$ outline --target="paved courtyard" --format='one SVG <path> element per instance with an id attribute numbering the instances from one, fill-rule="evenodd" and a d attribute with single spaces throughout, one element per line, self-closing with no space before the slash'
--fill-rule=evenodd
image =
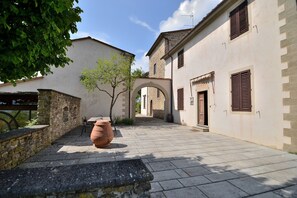
<path id="1" fill-rule="evenodd" d="M 89 134 L 85 133 L 80 137 L 80 127 L 74 130 L 58 140 L 51 146 L 30 158 L 19 167 L 22 168 L 29 168 L 45 166 L 52 166 L 67 165 L 83 163 L 90 163 L 141 158 L 148 168 L 154 174 L 154 180 L 152 184 L 151 197 L 166 197 L 170 198 L 179 197 L 227 198 L 240 197 L 274 198 L 287 197 L 297 197 L 297 155 L 290 154 L 251 143 L 216 134 L 199 132 L 193 130 L 189 127 L 166 123 L 152 119 L 150 122 L 143 122 L 130 127 L 118 127 L 117 135 L 110 146 L 104 149 L 98 149 L 94 147 L 89 139 Z"/>

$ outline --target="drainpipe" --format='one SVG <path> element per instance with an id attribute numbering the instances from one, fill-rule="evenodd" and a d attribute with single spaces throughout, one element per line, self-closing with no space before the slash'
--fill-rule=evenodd
<path id="1" fill-rule="evenodd" d="M 128 116 L 131 120 L 131 65 L 133 61 L 134 57 L 131 61 L 130 65 L 129 66 L 130 73 L 129 74 L 129 82 L 128 97 L 129 104 L 128 107 Z"/>
<path id="2" fill-rule="evenodd" d="M 170 56 L 171 64 L 171 81 L 170 86 L 171 90 L 170 97 L 170 119 L 167 121 L 171 122 L 174 122 L 173 113 L 173 58 L 174 57 Z"/>

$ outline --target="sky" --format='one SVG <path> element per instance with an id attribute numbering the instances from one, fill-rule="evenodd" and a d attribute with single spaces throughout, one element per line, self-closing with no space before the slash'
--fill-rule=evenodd
<path id="1" fill-rule="evenodd" d="M 124 50 L 132 53 L 136 55 L 135 60 L 136 58 L 135 64 L 132 69 L 140 68 L 144 71 L 148 71 L 148 59 L 145 55 L 161 32 L 168 31 L 191 28 L 195 25 L 213 9 L 221 0 L 80 0 L 78 6 L 84 11 L 81 15 L 82 21 L 77 24 L 78 32 L 70 37 L 73 38 L 79 38 L 89 36 Z"/>

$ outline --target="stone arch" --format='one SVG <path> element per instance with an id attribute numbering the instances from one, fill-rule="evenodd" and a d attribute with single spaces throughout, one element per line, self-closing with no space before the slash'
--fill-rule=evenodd
<path id="1" fill-rule="evenodd" d="M 162 86 L 153 82 L 146 82 L 148 83 L 143 83 L 139 85 L 135 88 L 133 89 L 132 94 L 132 98 L 131 96 L 132 101 L 130 102 L 132 103 L 131 108 L 131 118 L 134 119 L 135 117 L 135 106 L 136 104 L 135 99 L 137 95 L 138 91 L 145 87 L 153 87 L 159 89 L 163 94 L 165 98 L 164 113 L 164 119 L 166 122 L 166 117 L 169 112 L 170 102 L 170 96 L 167 90 Z"/>

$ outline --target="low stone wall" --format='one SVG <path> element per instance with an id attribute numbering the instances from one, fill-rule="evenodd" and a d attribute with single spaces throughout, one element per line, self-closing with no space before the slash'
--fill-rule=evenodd
<path id="1" fill-rule="evenodd" d="M 160 109 L 162 110 L 154 109 L 153 110 L 153 117 L 155 118 L 164 119 L 164 110 Z"/>
<path id="2" fill-rule="evenodd" d="M 38 122 L 39 126 L 35 126 L 28 128 L 11 131 L 0 135 L 0 170 L 9 169 L 18 165 L 28 158 L 32 156 L 72 129 L 80 125 L 81 120 L 80 115 L 80 99 L 75 97 L 52 90 L 39 90 L 38 113 Z"/>
<path id="3" fill-rule="evenodd" d="M 0 135 L 0 170 L 12 168 L 16 166 L 26 159 L 35 154 L 46 146 L 51 143 L 47 137 L 49 130 L 48 126 L 35 126 L 31 128 L 29 128 L 16 130 L 5 133 Z"/>
<path id="4" fill-rule="evenodd" d="M 72 165 L 68 166 L 49 167 L 26 169 L 19 169 L 0 171 L 0 182 L 1 186 L 0 191 L 0 197 L 39 197 L 53 197 L 57 198 L 61 197 L 87 197 L 91 198 L 100 197 L 150 197 L 149 191 L 151 188 L 150 181 L 153 181 L 153 176 L 140 159 L 136 159 L 132 160 L 85 164 Z"/>

